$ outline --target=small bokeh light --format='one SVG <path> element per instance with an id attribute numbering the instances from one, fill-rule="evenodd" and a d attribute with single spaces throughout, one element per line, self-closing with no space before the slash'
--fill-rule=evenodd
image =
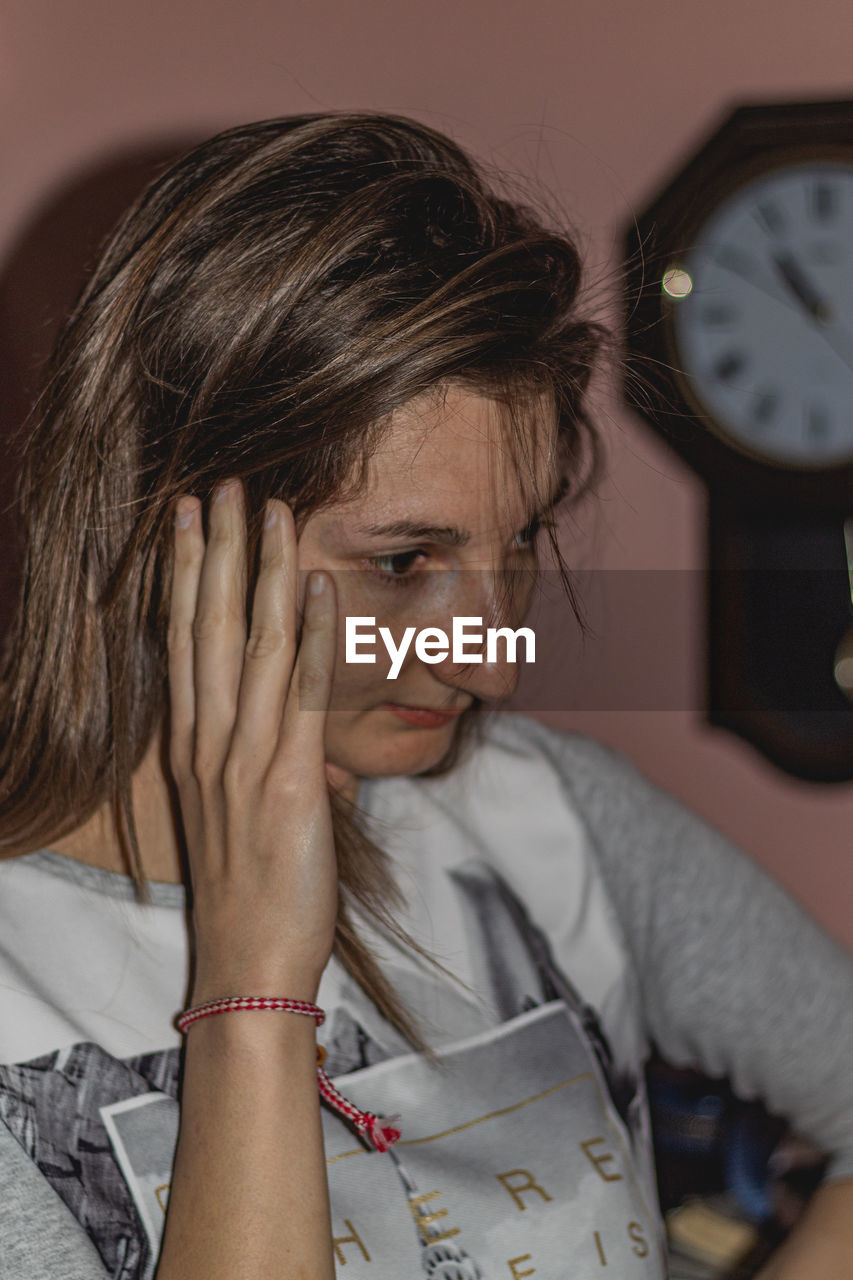
<path id="1" fill-rule="evenodd" d="M 835 681 L 842 693 L 853 701 L 853 656 L 848 653 L 835 658 L 834 675 Z"/>
<path id="2" fill-rule="evenodd" d="M 676 299 L 682 299 L 688 296 L 693 288 L 693 282 L 689 273 L 681 267 L 671 267 L 665 271 L 662 281 L 662 290 L 670 297 Z"/>

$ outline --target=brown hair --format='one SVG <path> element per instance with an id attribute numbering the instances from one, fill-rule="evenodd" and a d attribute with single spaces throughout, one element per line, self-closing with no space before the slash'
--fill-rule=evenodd
<path id="1" fill-rule="evenodd" d="M 26 447 L 18 494 L 26 544 L 19 596 L 0 677 L 0 846 L 23 853 L 71 831 L 109 801 L 140 891 L 146 890 L 132 810 L 130 782 L 168 706 L 165 642 L 170 578 L 170 515 L 177 495 L 189 491 L 205 499 L 223 476 L 240 476 L 246 488 L 251 563 L 267 496 L 285 497 L 299 522 L 334 499 L 365 463 L 390 412 L 431 388 L 460 382 L 512 404 L 533 392 L 554 397 L 563 469 L 576 488 L 590 473 L 596 452 L 582 403 L 601 331 L 576 313 L 581 274 L 578 253 L 567 236 L 547 229 L 529 208 L 499 197 L 457 145 L 424 125 L 395 116 L 343 113 L 268 120 L 232 129 L 195 148 L 151 186 L 122 219 L 61 334 Z M 332 798 L 342 887 L 337 953 L 387 1017 L 416 1041 L 412 1024 L 350 923 L 346 897 L 393 928 L 385 903 L 395 899 L 385 858 L 343 804 Z M 432 773 L 453 768 L 477 720 L 478 703 L 460 721 L 453 749 Z"/>

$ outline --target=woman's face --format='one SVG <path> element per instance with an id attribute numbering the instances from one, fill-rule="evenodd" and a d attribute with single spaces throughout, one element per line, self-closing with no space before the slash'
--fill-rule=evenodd
<path id="1" fill-rule="evenodd" d="M 326 735 L 326 761 L 355 777 L 418 773 L 437 763 L 447 753 L 461 713 L 476 699 L 493 700 L 513 690 L 518 678 L 518 666 L 508 663 L 502 642 L 495 663 L 453 663 L 452 656 L 430 665 L 417 656 L 412 642 L 394 680 L 388 678 L 392 662 L 377 629 L 385 625 L 398 645 L 406 628 L 440 627 L 450 636 L 453 616 L 483 618 L 482 632 L 488 626 L 520 626 L 528 606 L 537 559 L 533 543 L 536 517 L 545 513 L 558 484 L 553 416 L 544 402 L 525 422 L 527 465 L 518 466 L 508 446 L 506 414 L 490 398 L 453 386 L 442 395 L 423 396 L 395 413 L 381 445 L 370 460 L 366 488 L 357 498 L 340 502 L 308 517 L 299 538 L 300 581 L 314 567 L 332 571 L 338 600 L 338 651 Z M 359 628 L 376 634 L 375 646 L 362 645 L 361 652 L 377 656 L 375 664 L 345 662 L 345 618 L 374 617 L 376 624 Z M 412 714 L 414 709 L 446 713 L 444 717 Z M 499 594 L 511 578 L 515 584 L 509 597 Z"/>

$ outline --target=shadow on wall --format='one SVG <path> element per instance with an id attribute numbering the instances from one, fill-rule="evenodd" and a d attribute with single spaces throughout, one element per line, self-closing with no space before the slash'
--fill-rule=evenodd
<path id="1" fill-rule="evenodd" d="M 15 244 L 8 251 L 0 268 L 0 537 L 0 636 L 6 632 L 17 587 L 21 552 L 20 523 L 14 504 L 14 490 L 26 420 L 42 386 L 47 363 L 58 331 L 96 261 L 100 247 L 124 211 L 152 179 L 195 143 L 197 139 L 178 138 L 122 152 L 96 164 L 66 182 L 41 205 Z"/>

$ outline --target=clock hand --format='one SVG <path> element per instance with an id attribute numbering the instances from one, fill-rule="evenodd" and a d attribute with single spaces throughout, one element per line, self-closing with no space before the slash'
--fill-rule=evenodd
<path id="1" fill-rule="evenodd" d="M 833 308 L 820 294 L 800 264 L 789 251 L 772 254 L 771 259 L 778 273 L 793 294 L 815 321 L 821 325 L 831 323 L 834 318 Z"/>
<path id="2" fill-rule="evenodd" d="M 796 311 L 803 306 L 814 320 L 822 337 L 848 367 L 853 369 L 853 333 L 836 315 L 834 309 L 819 295 L 806 274 L 789 252 L 773 255 L 771 261 L 786 287 L 783 295 L 767 285 L 755 269 L 752 260 L 746 255 L 730 259 L 719 253 L 713 255 L 718 265 L 738 276 L 782 306 Z M 791 294 L 797 301 L 798 307 L 791 300 Z"/>
<path id="3" fill-rule="evenodd" d="M 853 368 L 853 335 L 843 321 L 839 320 L 830 302 L 819 293 L 806 272 L 797 260 L 788 250 L 771 256 L 774 266 L 791 291 L 815 322 L 821 335 L 848 367 Z"/>

